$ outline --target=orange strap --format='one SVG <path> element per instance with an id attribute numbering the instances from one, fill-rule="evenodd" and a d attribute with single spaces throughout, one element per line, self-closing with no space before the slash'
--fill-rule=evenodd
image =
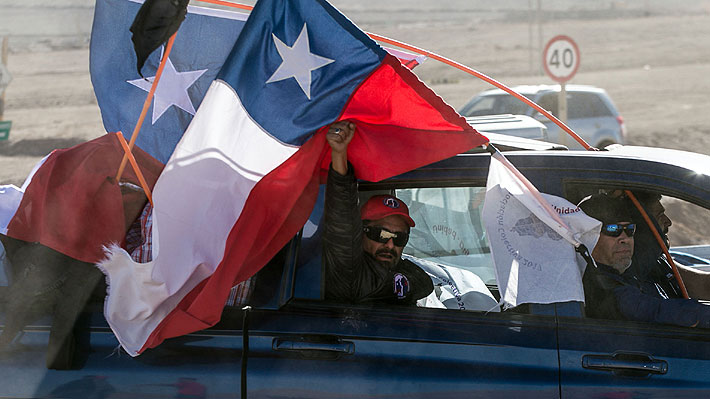
<path id="1" fill-rule="evenodd" d="M 144 191 L 148 200 L 153 207 L 153 203 L 151 191 L 147 184 L 147 183 L 128 144 L 120 131 L 117 133 L 117 137 L 124 151 L 124 159 L 128 159 L 138 179 L 140 184 Z"/>
<path id="2" fill-rule="evenodd" d="M 177 32 L 169 38 L 167 45 L 150 90 L 147 96 L 137 123 L 134 129 L 128 146 L 129 150 L 124 156 L 119 167 L 116 178 L 116 182 L 120 181 L 121 176 L 125 167 L 128 155 L 133 147 L 148 110 L 150 107 L 154 94 L 161 76 L 174 42 Z"/>
<path id="3" fill-rule="evenodd" d="M 631 199 L 635 206 L 639 211 L 652 232 L 654 236 L 667 258 L 668 262 L 671 266 L 674 275 L 678 283 L 684 298 L 688 299 L 689 297 L 687 290 L 676 265 L 668 251 L 668 250 L 660 234 L 655 227 L 648 215 L 643 208 L 638 200 L 630 190 L 625 190 L 626 195 Z"/>
<path id="4" fill-rule="evenodd" d="M 226 1 L 218 0 L 197 0 L 200 2 L 210 3 L 213 4 L 226 6 L 251 11 L 254 7 L 252 6 L 236 3 Z"/>

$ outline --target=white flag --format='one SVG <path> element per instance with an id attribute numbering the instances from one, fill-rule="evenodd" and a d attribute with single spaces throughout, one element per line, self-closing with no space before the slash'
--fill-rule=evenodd
<path id="1" fill-rule="evenodd" d="M 497 301 L 481 278 L 476 274 L 466 269 L 447 265 L 405 254 L 403 258 L 411 261 L 427 273 L 431 277 L 434 288 L 433 292 L 427 297 L 420 299 L 417 303 L 419 307 L 442 308 L 477 311 L 494 312 L 500 311 Z"/>
<path id="2" fill-rule="evenodd" d="M 502 302 L 509 308 L 525 303 L 549 303 L 571 301 L 584 301 L 582 278 L 586 263 L 574 250 L 581 243 L 591 252 L 599 237 L 601 222 L 586 215 L 575 205 L 562 198 L 541 193 L 504 157 L 498 152 L 492 155 L 483 210 L 483 219 L 489 240 Z"/>

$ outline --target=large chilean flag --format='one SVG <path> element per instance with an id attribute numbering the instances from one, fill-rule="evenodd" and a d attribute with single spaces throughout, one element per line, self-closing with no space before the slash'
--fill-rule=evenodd
<path id="1" fill-rule="evenodd" d="M 324 0 L 258 1 L 217 79 L 213 82 L 197 112 L 155 186 L 154 197 L 153 262 L 134 264 L 125 252 L 115 247 L 101 266 L 108 275 L 110 286 L 105 315 L 123 347 L 134 356 L 168 338 L 203 329 L 217 323 L 231 286 L 255 274 L 303 226 L 314 205 L 318 184 L 330 161 L 325 136 L 328 124 L 347 118 L 357 124 L 356 134 L 349 147 L 349 157 L 359 178 L 375 181 L 463 152 L 487 141 L 409 71 Z"/>

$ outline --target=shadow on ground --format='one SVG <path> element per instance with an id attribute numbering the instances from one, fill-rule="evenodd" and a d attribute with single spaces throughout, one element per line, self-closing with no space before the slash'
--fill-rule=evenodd
<path id="1" fill-rule="evenodd" d="M 0 142 L 0 156 L 6 156 L 10 157 L 17 156 L 45 156 L 55 149 L 68 148 L 87 141 L 86 138 L 74 137 L 68 138 L 49 138 L 22 140 L 14 142 Z"/>

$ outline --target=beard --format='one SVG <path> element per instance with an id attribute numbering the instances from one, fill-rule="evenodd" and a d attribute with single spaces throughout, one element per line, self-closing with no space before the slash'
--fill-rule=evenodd
<path id="1" fill-rule="evenodd" d="M 375 257 L 376 261 L 382 265 L 387 268 L 392 268 L 398 263 L 400 259 L 398 255 L 394 250 L 390 250 L 386 248 L 381 248 L 375 252 Z M 392 259 L 388 260 L 381 260 L 377 257 L 380 255 L 390 255 Z"/>

